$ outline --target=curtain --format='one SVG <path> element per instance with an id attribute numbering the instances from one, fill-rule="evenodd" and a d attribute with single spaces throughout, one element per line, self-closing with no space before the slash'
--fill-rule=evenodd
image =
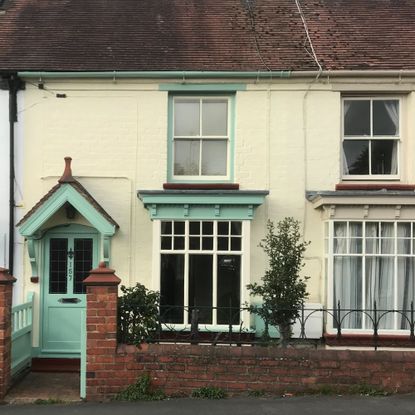
<path id="1" fill-rule="evenodd" d="M 414 298 L 414 264 L 415 258 L 408 256 L 398 256 L 398 276 L 397 274 L 398 282 L 398 299 L 397 308 L 400 310 L 410 310 L 411 302 Z M 411 243 L 410 239 L 411 235 L 411 223 L 402 223 L 398 225 L 398 255 L 407 255 L 411 254 Z M 398 329 L 409 329 L 409 324 L 407 318 L 410 319 L 410 312 L 406 312 L 407 319 L 402 314 L 398 315 Z"/>
<path id="2" fill-rule="evenodd" d="M 379 229 L 379 224 L 370 224 L 373 230 L 373 225 L 376 226 L 378 236 L 381 238 L 376 240 L 377 246 L 375 250 L 376 256 L 366 256 L 366 273 L 365 277 L 366 281 L 366 300 L 365 298 L 366 309 L 373 309 L 375 302 L 378 310 L 392 310 L 395 308 L 394 299 L 394 256 L 385 256 L 381 254 L 394 254 L 394 245 L 395 241 L 394 234 L 394 224 L 382 222 Z M 390 329 L 394 328 L 394 313 L 388 313 L 380 319 L 378 328 Z M 374 326 L 370 320 L 366 324 L 366 328 L 371 328 Z M 377 244 L 380 240 L 380 246 Z M 379 312 L 378 318 L 381 316 Z M 373 318 L 373 312 L 371 314 Z"/>
<path id="3" fill-rule="evenodd" d="M 336 256 L 336 254 L 347 254 L 347 245 L 349 242 L 349 252 L 357 253 L 361 248 L 361 239 L 347 238 L 347 223 L 337 222 L 335 226 L 333 283 L 334 293 L 334 301 L 333 308 L 336 309 L 338 305 L 338 301 L 340 301 L 340 309 L 345 310 L 361 309 L 362 305 L 362 297 L 361 293 L 362 281 L 362 257 L 358 256 Z M 347 311 L 341 311 L 341 317 L 342 321 L 341 328 L 361 328 L 361 313 L 350 313 Z M 351 223 L 350 228 L 351 235 L 355 234 L 356 228 Z"/>
<path id="4" fill-rule="evenodd" d="M 399 105 L 398 101 L 394 100 L 386 100 L 382 101 L 384 105 L 385 109 L 389 116 L 395 127 L 395 134 L 399 133 Z M 391 158 L 391 174 L 398 174 L 397 146 L 397 141 L 395 141 L 393 147 Z"/>
<path id="5" fill-rule="evenodd" d="M 347 158 L 345 153 L 344 146 L 342 146 L 342 159 L 343 171 L 343 175 L 348 175 L 349 173 L 349 167 L 347 162 Z M 343 117 L 344 123 L 346 122 L 346 118 L 350 108 L 350 104 L 348 101 L 344 101 L 343 110 Z M 343 132 L 344 130 L 344 125 L 343 127 Z"/>

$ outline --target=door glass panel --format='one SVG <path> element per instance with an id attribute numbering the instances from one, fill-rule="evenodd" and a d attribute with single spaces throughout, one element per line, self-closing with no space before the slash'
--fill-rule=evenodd
<path id="1" fill-rule="evenodd" d="M 73 293 L 78 294 L 83 294 L 86 292 L 86 288 L 82 282 L 86 278 L 93 267 L 93 256 L 92 252 L 93 244 L 93 240 L 89 238 L 85 238 L 81 239 L 74 239 L 74 286 Z"/>
<path id="2" fill-rule="evenodd" d="M 68 240 L 65 238 L 51 238 L 50 241 L 49 270 L 50 274 L 49 279 L 49 294 L 67 294 L 67 260 Z"/>

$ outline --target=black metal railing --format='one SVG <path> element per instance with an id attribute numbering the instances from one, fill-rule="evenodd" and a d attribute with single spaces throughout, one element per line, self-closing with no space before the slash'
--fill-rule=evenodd
<path id="1" fill-rule="evenodd" d="M 145 341 L 150 342 L 168 342 L 173 343 L 246 345 L 263 344 L 277 342 L 278 333 L 274 330 L 274 335 L 269 336 L 273 328 L 269 322 L 261 318 L 258 312 L 246 307 L 197 307 L 167 306 L 160 306 L 156 324 L 147 333 Z M 298 317 L 292 322 L 296 332 L 291 341 L 292 346 L 308 344 L 315 346 L 322 342 L 324 332 L 332 333 L 338 342 L 345 338 L 351 333 L 358 334 L 364 333 L 368 344 L 377 349 L 385 332 L 401 334 L 403 339 L 415 346 L 415 320 L 414 305 L 412 301 L 409 309 L 379 309 L 375 301 L 372 309 L 354 309 L 342 308 L 339 301 L 334 308 L 310 308 L 303 306 L 298 310 Z M 119 325 L 118 338 L 119 342 L 131 342 L 131 333 L 137 331 L 135 325 L 140 324 L 139 319 L 132 314 L 122 316 L 122 321 Z M 308 333 L 313 329 L 316 323 L 312 323 L 313 318 L 317 317 L 317 329 L 321 328 L 321 333 L 315 333 L 311 339 Z"/>

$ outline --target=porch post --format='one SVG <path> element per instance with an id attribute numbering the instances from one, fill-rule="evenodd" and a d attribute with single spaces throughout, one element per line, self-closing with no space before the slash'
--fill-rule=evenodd
<path id="1" fill-rule="evenodd" d="M 84 280 L 87 290 L 86 327 L 86 399 L 93 399 L 101 394 L 99 374 L 103 363 L 110 363 L 114 360 L 117 347 L 117 312 L 118 286 L 121 281 L 115 274 L 115 271 L 106 267 L 105 262 L 100 262 L 99 267 L 91 271 L 89 276 Z"/>
<path id="2" fill-rule="evenodd" d="M 3 399 L 7 392 L 10 386 L 11 372 L 11 336 L 12 324 L 11 319 L 12 295 L 13 283 L 17 280 L 9 274 L 8 270 L 0 267 L 0 399 Z"/>

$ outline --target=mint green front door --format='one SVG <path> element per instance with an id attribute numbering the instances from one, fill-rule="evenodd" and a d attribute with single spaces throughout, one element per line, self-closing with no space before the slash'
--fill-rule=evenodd
<path id="1" fill-rule="evenodd" d="M 42 289 L 43 295 L 41 345 L 41 354 L 46 355 L 55 355 L 65 357 L 79 356 L 81 350 L 81 342 L 83 315 L 86 305 L 86 299 L 85 288 L 82 282 L 89 274 L 90 270 L 97 266 L 98 252 L 98 238 L 96 233 L 90 228 L 78 225 L 72 225 L 65 228 L 61 227 L 56 230 L 48 232 L 45 242 L 45 255 L 43 285 Z"/>

